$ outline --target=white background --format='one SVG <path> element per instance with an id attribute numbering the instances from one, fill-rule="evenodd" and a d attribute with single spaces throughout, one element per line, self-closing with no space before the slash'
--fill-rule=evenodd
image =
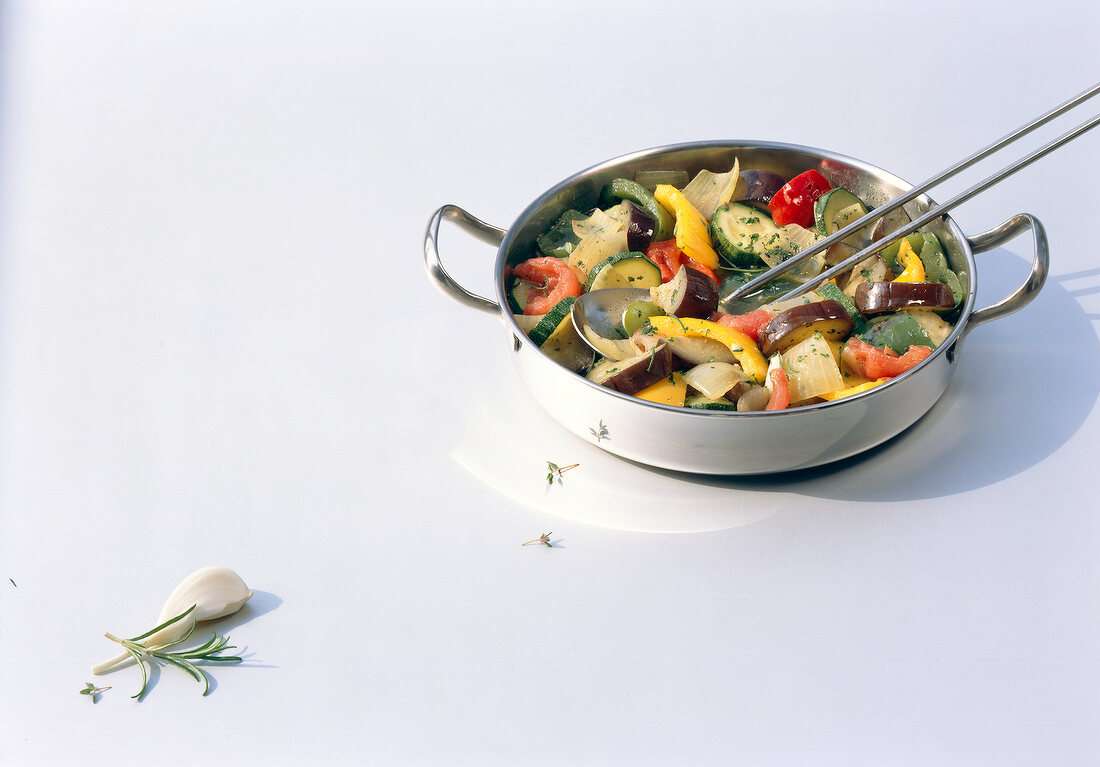
<path id="1" fill-rule="evenodd" d="M 570 436 L 530 404 L 511 367 L 509 338 L 498 321 L 453 303 L 432 287 L 422 269 L 423 228 L 436 207 L 452 202 L 503 228 L 549 185 L 606 158 L 662 144 L 705 139 L 777 140 L 833 149 L 919 181 L 1100 80 L 1096 4 L 972 3 L 437 3 L 135 2 L 4 2 L 0 39 L 0 764 L 755 765 L 1093 765 L 1100 756 L 1100 570 L 1095 489 L 1100 433 L 1100 265 L 1096 239 L 1100 135 L 1089 134 L 961 208 L 954 217 L 971 236 L 1027 210 L 1047 224 L 1053 257 L 1050 282 L 1026 310 L 973 331 L 950 389 L 926 419 L 879 451 L 830 469 L 770 479 L 698 479 L 623 463 Z M 136 668 L 93 679 L 88 667 L 115 652 L 103 631 L 132 636 L 148 628 L 177 582 L 207 563 L 235 568 L 257 593 L 240 614 L 215 626 L 242 648 L 244 665 L 208 668 L 216 683 L 209 697 L 179 670 L 166 668 L 140 703 Z M 1032 248 L 1026 235 L 979 259 L 979 306 L 1007 296 L 1026 276 Z M 440 236 L 445 264 L 470 290 L 490 296 L 495 251 L 449 228 Z M 1095 103 L 1021 143 L 1019 154 L 1096 113 Z M 1007 162 L 1006 156 L 935 192 L 943 200 Z M 550 488 L 545 461 L 582 464 Z M 91 680 L 113 686 L 95 703 L 76 693 Z M 554 548 L 518 545 L 551 530 Z"/>

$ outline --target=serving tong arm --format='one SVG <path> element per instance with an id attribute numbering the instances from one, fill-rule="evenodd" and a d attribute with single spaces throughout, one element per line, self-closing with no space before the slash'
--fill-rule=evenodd
<path id="1" fill-rule="evenodd" d="M 948 168 L 797 254 L 749 280 L 730 295 L 727 300 L 734 300 L 748 294 L 906 204 L 935 186 L 947 180 L 1096 95 L 1100 92 L 1100 82 L 1068 101 L 1052 109 L 1016 130 Z M 920 217 L 803 283 L 777 300 L 784 300 L 797 297 L 884 249 L 893 242 L 943 215 L 955 207 L 1100 124 L 1099 114 L 942 204 L 935 206 Z"/>

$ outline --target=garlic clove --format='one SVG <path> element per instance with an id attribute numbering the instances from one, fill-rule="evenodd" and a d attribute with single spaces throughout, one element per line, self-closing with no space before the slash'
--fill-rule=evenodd
<path id="1" fill-rule="evenodd" d="M 253 593 L 238 574 L 229 568 L 218 566 L 211 566 L 200 569 L 189 576 L 174 590 L 162 609 L 158 623 L 161 623 L 181 613 L 193 605 L 197 606 L 191 616 L 198 622 L 217 619 L 232 614 L 238 610 L 252 597 Z"/>
<path id="2" fill-rule="evenodd" d="M 220 566 L 209 566 L 196 571 L 183 580 L 172 593 L 164 605 L 156 625 L 163 623 L 183 613 L 194 605 L 195 609 L 183 619 L 147 637 L 142 643 L 147 647 L 153 649 L 167 645 L 182 639 L 198 622 L 213 620 L 227 616 L 239 610 L 253 595 L 241 577 L 231 569 Z M 92 673 L 99 674 L 130 658 L 128 652 L 93 667 Z"/>

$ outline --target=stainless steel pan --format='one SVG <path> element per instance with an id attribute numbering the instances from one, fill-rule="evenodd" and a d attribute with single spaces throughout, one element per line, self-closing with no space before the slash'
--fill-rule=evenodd
<path id="1" fill-rule="evenodd" d="M 697 411 L 654 404 L 601 387 L 558 365 L 532 344 L 513 319 L 504 291 L 506 269 L 530 257 L 534 240 L 567 208 L 585 209 L 594 206 L 602 187 L 614 177 L 631 177 L 641 170 L 678 169 L 691 173 L 729 168 L 736 156 L 743 169 L 767 169 L 788 177 L 812 168 L 877 208 L 913 187 L 898 177 L 859 160 L 814 148 L 778 143 L 709 141 L 659 147 L 610 160 L 566 178 L 532 202 L 506 231 L 484 223 L 457 206 L 447 204 L 431 216 L 425 238 L 425 262 L 430 278 L 447 295 L 462 304 L 502 318 L 514 353 L 513 361 L 534 402 L 580 438 L 614 454 L 655 467 L 704 474 L 743 475 L 779 472 L 816 466 L 847 458 L 887 441 L 920 419 L 943 394 L 961 357 L 962 342 L 973 328 L 1021 309 L 1035 297 L 1046 279 L 1049 261 L 1047 240 L 1041 223 L 1029 214 L 1017 214 L 993 230 L 968 238 L 947 215 L 928 227 L 942 239 L 950 263 L 967 289 L 953 333 L 927 360 L 888 383 L 849 398 L 778 412 L 725 412 Z M 1034 237 L 1033 263 L 1028 278 L 1015 292 L 993 305 L 974 309 L 976 276 L 974 255 L 997 247 L 1029 229 Z M 443 268 L 438 249 L 438 230 L 444 219 L 498 249 L 494 269 L 495 299 L 481 297 L 460 286 Z M 906 204 L 904 213 L 915 219 L 934 204 L 924 195 Z"/>

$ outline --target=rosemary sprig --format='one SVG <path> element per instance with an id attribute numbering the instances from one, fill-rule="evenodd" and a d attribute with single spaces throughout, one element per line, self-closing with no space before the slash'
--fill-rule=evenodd
<path id="1" fill-rule="evenodd" d="M 556 464 L 550 461 L 547 461 L 548 471 L 546 477 L 548 484 L 552 485 L 556 474 L 560 481 L 561 478 L 564 471 L 580 466 L 578 462 L 564 467 L 560 467 Z"/>
<path id="2" fill-rule="evenodd" d="M 526 546 L 532 544 L 542 543 L 548 547 L 553 547 L 549 539 L 553 532 L 549 532 L 544 534 L 538 538 L 521 544 L 521 546 Z"/>
<path id="3" fill-rule="evenodd" d="M 242 662 L 242 657 L 218 655 L 221 651 L 237 647 L 228 644 L 228 636 L 219 637 L 215 631 L 209 640 L 200 646 L 180 652 L 168 652 L 167 649 L 182 644 L 190 638 L 197 624 L 193 622 L 187 632 L 179 639 L 170 643 L 150 648 L 141 641 L 182 620 L 197 608 L 193 605 L 182 613 L 138 636 L 130 639 L 121 639 L 109 633 L 104 636 L 121 645 L 133 658 L 141 671 L 142 677 L 142 686 L 138 693 L 131 697 L 140 699 L 146 692 L 148 684 L 148 673 L 146 667 L 146 659 L 159 660 L 179 668 L 187 673 L 204 686 L 203 695 L 207 695 L 210 690 L 210 681 L 208 676 L 194 664 L 198 661 L 237 663 Z"/>

